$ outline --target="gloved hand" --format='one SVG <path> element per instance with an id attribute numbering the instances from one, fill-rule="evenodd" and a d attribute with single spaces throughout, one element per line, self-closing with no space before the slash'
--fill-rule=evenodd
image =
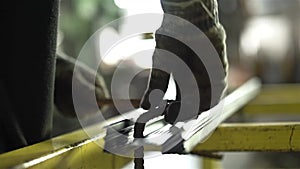
<path id="1" fill-rule="evenodd" d="M 226 36 L 223 26 L 219 22 L 217 0 L 200 0 L 196 1 L 190 0 L 161 0 L 162 7 L 165 13 L 180 17 L 188 21 L 193 24 L 203 32 L 208 38 L 218 53 L 222 69 L 217 77 L 209 77 L 207 70 L 204 64 L 194 52 L 185 44 L 177 39 L 160 34 L 159 32 L 168 31 L 173 32 L 183 27 L 180 23 L 171 26 L 167 17 L 164 17 L 161 27 L 158 30 L 155 35 L 156 44 L 156 48 L 153 55 L 153 68 L 162 67 L 169 67 L 166 65 L 171 63 L 159 49 L 168 51 L 179 57 L 189 68 L 192 72 L 198 87 L 200 98 L 199 111 L 197 115 L 188 115 L 183 117 L 182 119 L 178 118 L 178 113 L 181 106 L 183 104 L 190 106 L 189 100 L 194 93 L 191 91 L 188 93 L 180 93 L 180 87 L 175 78 L 177 98 L 174 102 L 169 103 L 165 111 L 165 120 L 171 124 L 180 121 L 188 120 L 192 118 L 196 118 L 198 114 L 209 109 L 217 104 L 224 95 L 226 87 L 226 81 L 228 65 L 227 61 L 225 40 Z M 151 105 L 149 99 L 149 95 L 153 90 L 158 89 L 165 93 L 167 89 L 170 76 L 170 72 L 166 72 L 158 69 L 152 69 L 147 89 L 141 101 L 141 107 L 148 110 L 152 106 L 159 106 L 157 105 Z M 193 40 L 194 35 L 188 34 L 183 38 Z M 212 88 L 216 89 L 213 97 L 211 91 Z M 160 100 L 163 100 L 163 95 L 155 99 Z M 216 78 L 212 85 L 210 78 Z M 188 85 L 190 79 L 186 78 L 186 82 Z M 204 56 L 208 58 L 212 56 Z"/>
<path id="2" fill-rule="evenodd" d="M 95 80 L 95 85 L 93 82 L 93 77 L 94 75 L 92 70 L 88 67 L 82 63 L 78 67 L 78 71 L 73 74 L 75 63 L 75 59 L 67 56 L 62 56 L 58 55 L 57 58 L 56 68 L 55 85 L 54 101 L 57 108 L 63 115 L 71 117 L 75 117 L 76 115 L 74 108 L 72 96 L 72 79 L 74 75 L 75 80 L 73 84 L 76 91 L 78 91 L 80 95 L 82 110 L 79 110 L 81 115 L 86 115 L 90 113 L 96 113 L 97 109 L 94 110 L 91 105 L 92 101 L 87 96 L 95 93 L 97 100 L 108 98 L 109 94 L 103 79 L 101 75 L 97 74 Z"/>

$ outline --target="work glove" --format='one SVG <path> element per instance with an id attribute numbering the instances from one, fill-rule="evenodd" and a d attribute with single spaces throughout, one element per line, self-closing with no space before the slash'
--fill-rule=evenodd
<path id="1" fill-rule="evenodd" d="M 199 0 L 195 1 L 191 0 L 161 0 L 162 7 L 165 14 L 163 19 L 162 24 L 155 34 L 156 46 L 153 56 L 152 68 L 150 77 L 148 83 L 148 87 L 142 99 L 141 104 L 141 108 L 148 110 L 151 108 L 160 106 L 159 99 L 163 104 L 164 95 L 158 94 L 156 98 L 155 98 L 157 105 L 153 105 L 149 98 L 149 96 L 153 90 L 158 89 L 165 93 L 168 87 L 170 76 L 170 74 L 173 74 L 176 85 L 176 100 L 169 102 L 165 109 L 164 114 L 165 120 L 172 124 L 176 122 L 189 120 L 197 117 L 200 113 L 209 109 L 216 105 L 225 94 L 227 73 L 228 65 L 227 61 L 225 40 L 226 36 L 223 26 L 219 22 L 217 0 Z M 186 20 L 193 24 L 203 32 L 210 41 L 215 49 L 218 57 L 212 59 L 219 59 L 221 70 L 214 73 L 218 73 L 213 77 L 209 77 L 209 73 L 207 71 L 207 66 L 211 66 L 212 70 L 215 65 L 205 65 L 193 50 L 185 43 L 173 37 L 163 35 L 163 32 L 171 33 L 174 34 L 181 29 L 186 29 L 185 25 L 180 22 L 174 24 L 166 15 L 167 14 L 171 14 Z M 187 114 L 186 115 L 178 117 L 179 110 L 182 105 L 189 106 L 194 106 L 192 100 L 195 93 L 192 88 L 184 93 L 181 90 L 182 85 L 177 82 L 175 73 L 168 64 L 174 64 L 162 50 L 164 50 L 174 54 L 186 64 L 191 71 L 197 84 L 197 86 L 200 98 L 199 108 L 196 114 L 188 114 L 190 112 L 182 112 Z M 183 37 L 192 43 L 198 42 L 200 36 L 191 34 L 187 34 Z M 185 82 L 187 86 L 194 80 L 186 76 Z M 162 68 L 169 69 L 169 72 L 157 68 Z M 181 69 L 179 64 L 176 69 Z M 214 88 L 214 94 L 212 94 L 212 88 Z M 208 58 L 213 56 L 204 56 Z M 214 81 L 210 79 L 214 77 Z"/>
<path id="2" fill-rule="evenodd" d="M 89 96 L 96 96 L 96 100 L 104 99 L 109 97 L 109 94 L 105 84 L 104 80 L 101 75 L 97 73 L 95 78 L 95 82 L 93 82 L 93 77 L 95 73 L 88 67 L 82 63 L 77 63 L 76 70 L 74 72 L 75 63 L 75 59 L 67 56 L 57 55 L 56 71 L 55 82 L 55 86 L 54 101 L 57 108 L 63 115 L 71 117 L 75 117 L 76 115 L 85 116 L 91 113 L 94 113 L 101 109 L 101 105 L 99 105 L 99 109 L 92 105 L 93 101 Z M 78 112 L 75 112 L 72 95 L 72 86 L 79 97 L 80 101 L 80 105 L 76 111 Z M 72 79 L 73 80 L 73 87 L 72 84 Z"/>

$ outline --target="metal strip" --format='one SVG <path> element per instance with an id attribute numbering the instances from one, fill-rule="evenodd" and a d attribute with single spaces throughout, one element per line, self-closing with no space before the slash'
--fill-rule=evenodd
<path id="1" fill-rule="evenodd" d="M 103 168 L 107 169 L 112 168 L 118 168 L 130 161 L 130 158 L 120 157 L 104 152 L 95 142 L 104 146 L 104 135 L 106 130 L 105 125 L 109 124 L 113 124 L 117 122 L 121 122 L 124 118 L 120 117 L 115 117 L 104 123 L 98 124 L 90 127 L 88 130 L 95 132 L 95 137 L 91 138 L 88 137 L 83 130 L 81 130 L 64 135 L 30 146 L 24 148 L 0 155 L 0 168 L 72 168 Z M 244 96 L 248 98 L 244 100 L 240 98 L 241 102 L 237 102 L 233 100 L 227 102 L 229 107 L 232 103 L 236 108 L 227 108 L 230 113 L 226 113 L 224 117 L 227 117 L 242 106 L 258 92 L 259 84 L 257 80 L 252 81 L 250 84 L 254 85 L 256 90 L 249 90 L 249 86 L 243 91 L 247 91 Z M 162 119 L 158 119 L 152 122 L 145 132 L 151 133 L 149 135 L 157 133 L 158 129 L 164 124 L 162 129 L 165 130 L 171 125 L 165 125 Z M 235 94 L 242 97 L 244 94 Z M 189 149 L 193 149 L 192 145 Z M 130 114 L 135 112 L 128 112 Z M 184 127 L 178 125 L 177 127 Z M 178 140 L 182 139 L 180 136 Z"/>
<path id="2" fill-rule="evenodd" d="M 283 152 L 300 151 L 300 122 L 290 122 L 288 123 L 246 123 L 224 124 L 220 125 L 209 139 L 202 143 L 197 145 L 191 152 L 202 152 L 200 151 L 209 152 L 236 151 L 270 151 Z"/>

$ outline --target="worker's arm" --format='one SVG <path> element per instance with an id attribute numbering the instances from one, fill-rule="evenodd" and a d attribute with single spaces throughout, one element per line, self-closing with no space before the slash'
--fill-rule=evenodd
<path id="1" fill-rule="evenodd" d="M 66 116 L 73 117 L 77 115 L 75 114 L 84 116 L 90 113 L 94 113 L 98 111 L 98 109 L 93 110 L 91 104 L 94 102 L 87 97 L 94 94 L 97 100 L 108 98 L 109 94 L 105 84 L 104 80 L 100 74 L 96 73 L 83 63 L 77 63 L 76 70 L 75 72 L 74 69 L 76 60 L 75 59 L 65 55 L 57 55 L 56 73 L 55 80 L 55 90 L 54 101 L 56 106 L 60 112 Z M 83 107 L 81 112 L 75 112 L 73 103 L 72 88 L 77 91 L 80 95 L 81 102 L 80 102 Z"/>
<path id="2" fill-rule="evenodd" d="M 165 93 L 167 89 L 170 75 L 170 73 L 176 73 L 171 68 L 169 72 L 157 69 L 153 69 L 159 67 L 168 70 L 170 66 L 167 64 L 173 64 L 162 51 L 163 50 L 170 52 L 182 60 L 190 69 L 196 81 L 200 98 L 200 107 L 198 113 L 200 113 L 216 105 L 224 95 L 224 92 L 226 88 L 226 79 L 228 66 L 227 61 L 225 40 L 226 36 L 223 27 L 219 22 L 217 0 L 200 0 L 196 1 L 188 0 L 161 0 L 162 7 L 165 14 L 161 27 L 158 30 L 155 35 L 156 43 L 156 48 L 153 57 L 153 67 L 146 92 L 141 103 L 141 107 L 145 109 L 150 109 L 151 104 L 148 97 L 153 90 L 158 89 Z M 187 25 L 182 24 L 180 21 L 176 23 L 169 20 L 168 14 L 182 18 L 191 23 L 203 32 L 211 42 L 218 56 L 219 57 L 213 58 L 213 56 L 204 56 L 214 60 L 214 63 L 220 63 L 220 70 L 217 70 L 218 65 L 206 65 L 197 54 L 193 51 L 189 45 L 179 40 L 181 38 L 165 36 L 166 35 L 161 34 L 170 32 L 176 35 L 180 36 L 181 29 L 189 29 Z M 176 101 L 171 104 L 166 112 L 165 119 L 171 123 L 176 121 L 188 120 L 185 118 L 192 118 L 196 115 L 188 115 L 182 119 L 177 119 L 178 114 L 174 113 L 184 104 L 188 104 L 189 100 L 197 91 L 192 89 L 192 87 L 186 92 L 182 92 L 180 83 L 176 83 L 177 91 L 177 96 Z M 199 35 L 187 34 L 182 37 L 193 43 L 198 43 L 202 39 L 194 39 Z M 211 66 L 210 69 L 215 69 L 216 71 L 214 77 L 210 77 L 207 66 Z M 186 76 L 186 84 L 192 83 L 190 79 Z M 156 100 L 162 100 L 163 96 L 160 95 Z M 182 69 L 180 66 L 175 69 Z M 175 76 L 175 82 L 177 80 Z"/>

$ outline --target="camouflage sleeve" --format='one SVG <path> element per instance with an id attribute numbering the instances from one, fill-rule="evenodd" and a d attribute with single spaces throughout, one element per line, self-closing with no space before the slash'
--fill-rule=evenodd
<path id="1" fill-rule="evenodd" d="M 191 23 L 201 30 L 205 34 L 212 44 L 218 54 L 221 64 L 221 73 L 216 77 L 209 77 L 204 64 L 188 46 L 177 39 L 160 34 L 160 32 L 167 31 L 175 31 L 182 26 L 181 24 L 170 25 L 167 17 L 165 16 L 164 17 L 161 27 L 157 31 L 155 35 L 156 45 L 156 49 L 162 49 L 173 53 L 186 63 L 191 70 L 197 82 L 201 102 L 199 112 L 200 113 L 216 105 L 224 95 L 226 87 L 226 81 L 228 65 L 226 53 L 226 46 L 225 42 L 226 36 L 225 30 L 219 21 L 218 12 L 218 5 L 216 0 L 161 0 L 161 4 L 165 15 L 167 14 L 182 18 Z M 148 87 L 140 107 L 150 108 L 150 104 L 148 98 L 152 90 L 159 89 L 165 92 L 167 89 L 169 78 L 169 74 L 160 70 L 153 69 L 149 80 Z M 155 50 L 153 57 L 153 67 L 163 64 L 168 64 L 168 62 L 161 53 Z M 179 90 L 181 86 L 177 85 L 177 98 L 178 102 L 174 102 L 174 104 L 180 104 L 180 99 L 184 99 Z M 192 34 L 187 34 L 184 38 L 193 40 L 196 36 Z M 168 108 L 174 112 L 172 108 L 178 109 L 181 106 L 175 105 Z M 215 94 L 212 96 L 211 92 L 213 87 L 217 89 Z M 193 90 L 189 93 L 185 93 L 185 95 L 193 95 Z M 217 79 L 212 83 L 211 78 Z"/>

